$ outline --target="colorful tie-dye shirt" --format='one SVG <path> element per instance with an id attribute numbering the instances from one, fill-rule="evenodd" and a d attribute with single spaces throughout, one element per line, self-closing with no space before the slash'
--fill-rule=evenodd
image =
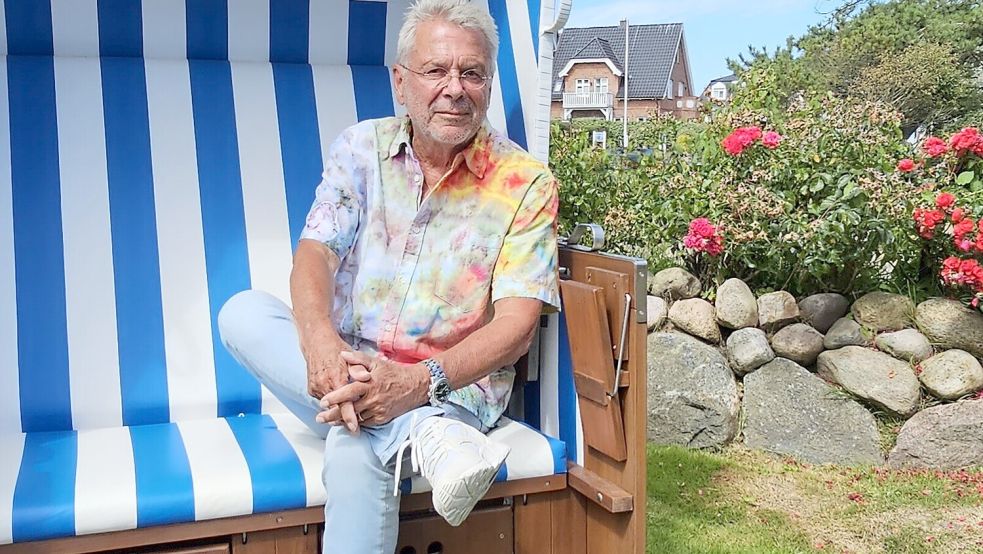
<path id="1" fill-rule="evenodd" d="M 343 338 L 360 350 L 380 353 L 396 361 L 414 363 L 449 349 L 492 319 L 492 302 L 509 297 L 533 298 L 558 308 L 556 220 L 558 201 L 556 181 L 544 165 L 486 124 L 480 129 L 472 144 L 457 156 L 449 173 L 422 198 L 424 175 L 411 147 L 411 123 L 406 116 L 364 121 L 345 130 L 332 145 L 301 239 L 319 240 L 342 259 L 336 280 L 333 320 Z M 515 372 L 511 367 L 498 369 L 473 385 L 454 391 L 449 399 L 477 416 L 484 426 L 493 427 L 508 404 Z"/>

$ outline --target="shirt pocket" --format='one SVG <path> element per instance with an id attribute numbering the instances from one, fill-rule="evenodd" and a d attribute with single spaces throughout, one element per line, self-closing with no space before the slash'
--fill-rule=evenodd
<path id="1" fill-rule="evenodd" d="M 466 247 L 446 252 L 447 259 L 439 264 L 440 270 L 434 281 L 433 293 L 436 298 L 453 307 L 455 312 L 462 314 L 474 311 L 485 307 L 489 299 L 493 272 L 504 240 L 504 236 L 474 236 L 465 241 Z"/>

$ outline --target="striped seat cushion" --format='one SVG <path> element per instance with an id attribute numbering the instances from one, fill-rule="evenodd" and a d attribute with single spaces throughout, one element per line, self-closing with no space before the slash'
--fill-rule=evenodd
<path id="1" fill-rule="evenodd" d="M 257 415 L 76 431 L 40 432 L 0 435 L 0 522 L 0 544 L 86 534 L 323 505 L 326 495 L 320 479 L 324 442 L 290 414 Z M 502 481 L 550 475 L 566 471 L 565 445 L 519 422 L 506 420 L 489 435 L 513 448 L 497 479 Z M 418 478 L 404 482 L 404 492 L 422 492 L 430 489 L 425 480 Z"/>
<path id="2" fill-rule="evenodd" d="M 287 300 L 291 256 L 319 177 L 326 149 L 342 129 L 364 119 L 402 113 L 393 96 L 388 65 L 394 61 L 399 22 L 411 0 L 238 0 L 234 2 L 173 0 L 0 0 L 0 453 L 0 543 L 315 505 L 324 500 L 319 481 L 320 445 L 220 347 L 215 320 L 221 305 L 237 291 L 257 287 Z M 540 23 L 552 20 L 553 4 L 539 0 L 473 0 L 487 5 L 499 28 L 501 43 L 488 120 L 543 160 L 547 151 L 552 38 L 538 38 Z M 495 433 L 515 446 L 502 477 L 511 479 L 563 472 L 566 454 L 578 460 L 580 425 L 561 317 L 553 315 L 533 353 L 532 379 L 521 394 L 525 424 L 509 423 Z"/>

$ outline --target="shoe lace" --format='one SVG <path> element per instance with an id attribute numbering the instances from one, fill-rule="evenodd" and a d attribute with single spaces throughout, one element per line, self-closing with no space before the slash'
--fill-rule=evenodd
<path id="1" fill-rule="evenodd" d="M 439 426 L 435 425 L 424 426 L 423 432 L 419 430 L 419 420 L 417 414 L 413 414 L 410 424 L 410 431 L 408 439 L 401 444 L 397 452 L 394 489 L 394 496 L 398 496 L 402 473 L 402 461 L 406 448 L 410 448 L 410 460 L 413 473 L 420 473 L 422 468 L 424 474 L 432 474 L 430 470 L 441 462 L 447 455 L 447 448 L 441 448 L 439 440 L 433 453 L 425 459 L 423 458 L 421 444 L 425 443 L 437 433 Z"/>

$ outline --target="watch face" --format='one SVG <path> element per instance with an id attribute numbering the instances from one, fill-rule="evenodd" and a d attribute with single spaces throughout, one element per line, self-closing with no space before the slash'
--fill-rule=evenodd
<path id="1" fill-rule="evenodd" d="M 440 379 L 435 383 L 434 390 L 434 396 L 438 401 L 442 401 L 446 400 L 450 393 L 451 389 L 449 383 L 446 379 Z"/>

